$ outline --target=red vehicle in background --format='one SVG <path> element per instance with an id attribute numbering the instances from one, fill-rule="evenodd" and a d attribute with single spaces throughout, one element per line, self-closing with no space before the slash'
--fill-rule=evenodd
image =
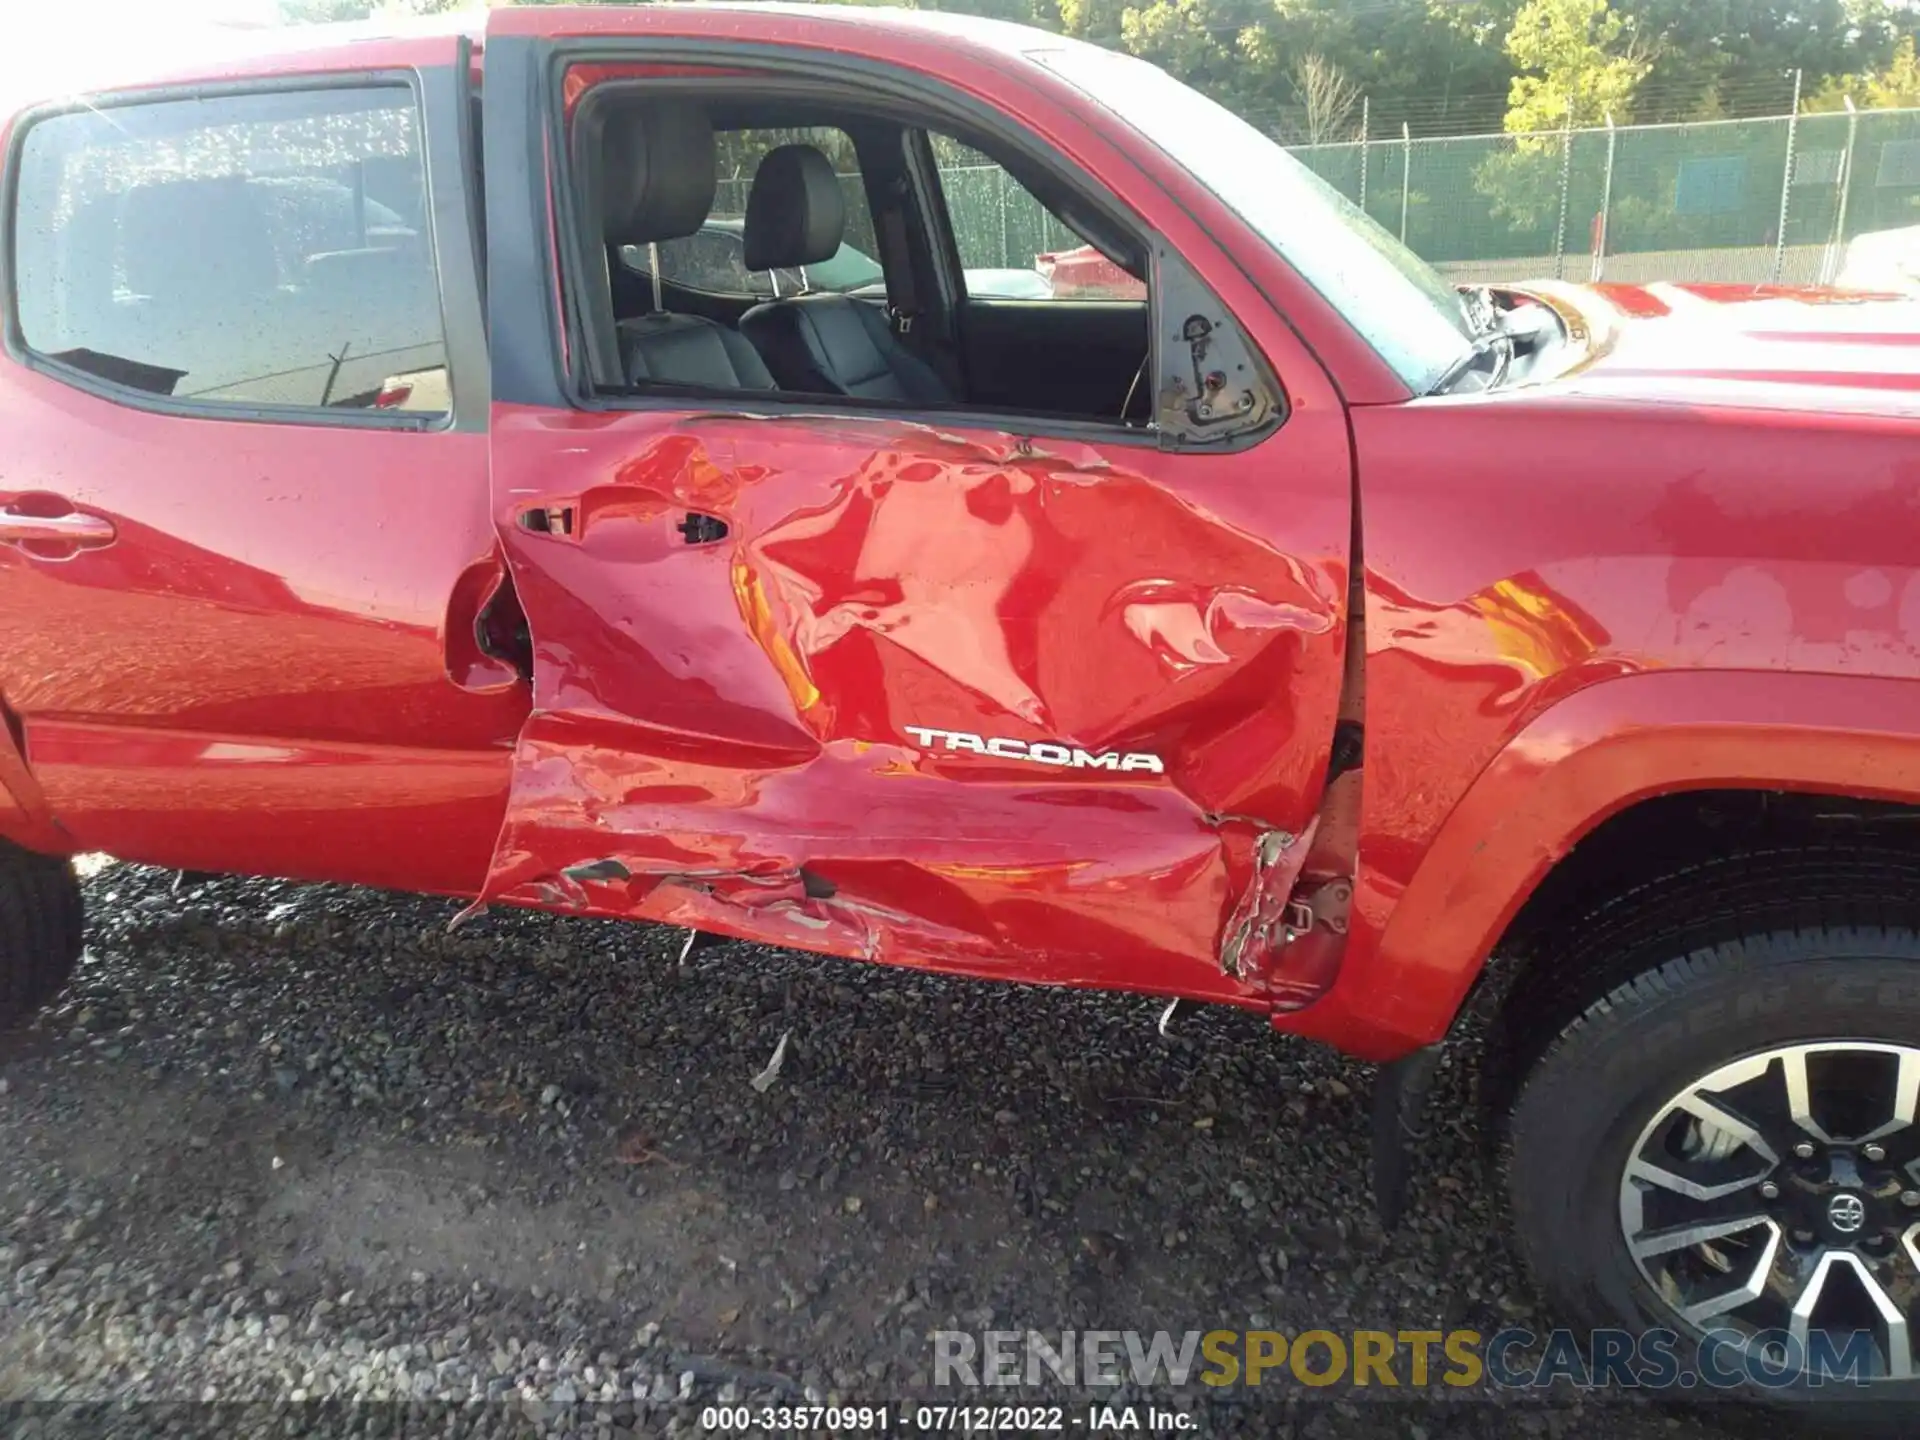
<path id="1" fill-rule="evenodd" d="M 1035 269 L 1049 281 L 1054 298 L 1091 299 L 1146 300 L 1146 287 L 1142 280 L 1130 274 L 1091 245 L 1084 245 L 1067 251 L 1045 253 L 1035 257 Z"/>
<path id="2" fill-rule="evenodd" d="M 0 256 L 0 1022 L 53 1000 L 80 950 L 79 850 L 165 865 L 383 885 L 578 914 L 630 917 L 868 961 L 1233 1005 L 1380 1063 L 1374 1178 L 1391 1213 L 1440 1045 L 1470 1015 L 1486 1040 L 1477 1093 L 1500 1143 L 1520 1247 L 1568 1324 L 1673 1331 L 1687 1365 L 1805 1402 L 1914 1396 L 1920 1271 L 1920 306 L 1882 299 L 1725 286 L 1454 288 L 1251 127 L 1142 62 L 1023 28 L 929 13 L 704 6 L 505 9 L 436 29 L 243 36 L 224 58 L 159 58 L 0 113 L 6 212 Z M 979 154 L 1086 244 L 1053 256 L 1051 298 L 971 293 L 933 142 Z M 871 294 L 672 278 L 626 263 L 709 223 L 721 159 L 750 180 L 739 273 L 805 274 L 856 236 L 884 273 Z M 1844 1361 L 1862 1386 L 1818 1383 Z"/>

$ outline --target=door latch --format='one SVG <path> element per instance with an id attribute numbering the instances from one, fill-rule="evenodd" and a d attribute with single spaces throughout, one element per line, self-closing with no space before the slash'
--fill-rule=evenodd
<path id="1" fill-rule="evenodd" d="M 690 512 L 676 529 L 683 535 L 685 542 L 690 545 L 708 544 L 724 539 L 729 533 L 729 526 L 718 517 L 698 512 Z"/>
<path id="2" fill-rule="evenodd" d="M 572 535 L 574 530 L 574 507 L 570 505 L 533 508 L 523 511 L 520 516 L 520 523 L 524 529 L 537 533 Z"/>

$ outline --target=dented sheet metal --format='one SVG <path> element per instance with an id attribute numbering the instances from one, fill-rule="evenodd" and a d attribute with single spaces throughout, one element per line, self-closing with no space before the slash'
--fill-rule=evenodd
<path id="1" fill-rule="evenodd" d="M 1346 461 L 1303 467 L 1339 481 L 1339 494 L 1295 493 L 1250 459 L 1169 455 L 1152 449 L 822 417 L 566 417 L 507 409 L 495 414 L 496 513 L 534 641 L 534 711 L 518 742 L 512 798 L 484 898 L 655 920 L 835 954 L 972 973 L 1262 1003 L 1261 959 L 1243 939 L 1231 967 L 1221 951 L 1244 898 L 1276 884 L 1261 836 L 1305 829 L 1315 805 L 1341 677 Z M 526 529 L 520 515 L 571 512 L 566 531 Z"/>

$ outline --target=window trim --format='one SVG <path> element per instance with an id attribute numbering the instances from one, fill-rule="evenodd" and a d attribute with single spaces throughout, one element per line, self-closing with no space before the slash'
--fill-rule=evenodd
<path id="1" fill-rule="evenodd" d="M 451 69 L 438 66 L 316 72 L 225 82 L 143 87 L 93 96 L 65 98 L 32 107 L 15 117 L 4 157 L 4 183 L 0 185 L 0 345 L 13 362 L 71 388 L 129 409 L 182 418 L 419 433 L 486 428 L 485 331 L 477 331 L 481 310 L 477 292 L 469 299 L 449 291 L 448 254 L 457 269 L 462 255 L 475 255 L 469 199 L 448 205 L 435 163 L 449 145 L 464 150 L 459 135 L 439 137 L 427 99 L 459 81 Z M 74 113 L 111 111 L 129 106 L 188 101 L 210 101 L 265 94 L 405 88 L 419 123 L 421 163 L 451 401 L 447 412 L 352 409 L 177 398 L 122 385 L 47 356 L 28 345 L 20 325 L 14 262 L 22 154 L 27 138 L 40 123 Z M 449 222 L 466 234 L 442 234 Z M 478 390 L 478 425 L 475 398 L 462 393 Z"/>
<path id="2" fill-rule="evenodd" d="M 477 114 L 473 40 L 459 36 L 449 66 L 421 66 L 416 71 L 423 138 L 423 160 L 451 402 L 445 430 L 485 435 L 491 423 L 492 384 L 485 289 L 484 173 Z"/>
<path id="3" fill-rule="evenodd" d="M 1153 254 L 1166 251 L 1165 242 L 1100 181 L 992 106 L 933 79 L 862 57 L 824 54 L 764 42 L 691 41 L 681 37 L 626 36 L 619 39 L 528 37 L 519 44 L 491 43 L 488 59 L 524 70 L 533 123 L 526 138 L 546 177 L 537 189 L 520 176 L 523 197 L 547 202 L 531 219 L 533 241 L 543 262 L 542 288 L 557 290 L 561 314 L 546 314 L 554 398 L 515 395 L 518 400 L 588 413 L 673 412 L 702 415 L 887 419 L 924 424 L 966 422 L 1018 436 L 1056 436 L 1193 454 L 1233 454 L 1263 442 L 1284 427 L 1292 405 L 1273 365 L 1218 298 L 1275 402 L 1272 419 L 1254 429 L 1210 439 L 1190 439 L 1154 426 L 1130 427 L 1124 420 L 1002 410 L 966 405 L 901 404 L 846 396 L 779 396 L 779 392 L 691 388 L 684 394 L 595 394 L 580 367 L 591 364 L 592 336 L 583 325 L 580 276 L 562 257 L 583 255 L 563 81 L 570 65 L 639 60 L 758 71 L 756 94 L 789 93 L 805 98 L 856 81 L 871 93 L 873 113 L 915 131 L 940 121 L 995 138 L 1071 183 L 1084 199 Z M 709 77 L 661 76 L 609 82 L 665 94 L 726 90 L 740 79 L 723 73 Z M 1157 380 L 1166 366 L 1153 287 L 1149 282 L 1149 369 Z M 910 108 L 910 119 L 887 113 L 891 104 Z M 718 402 L 708 408 L 688 404 L 702 398 Z M 938 227 L 944 233 L 951 222 L 942 214 Z"/>

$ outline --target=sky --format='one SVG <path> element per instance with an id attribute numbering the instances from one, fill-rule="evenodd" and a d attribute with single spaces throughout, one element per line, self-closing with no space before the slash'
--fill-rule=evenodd
<path id="1" fill-rule="evenodd" d="M 0 0 L 0 96 L 26 88 L 39 95 L 56 94 L 59 80 L 68 73 L 80 78 L 82 62 L 112 72 L 118 54 L 133 60 L 164 47 L 192 44 L 191 37 L 224 27 L 270 25 L 279 22 L 276 0 Z"/>
<path id="2" fill-rule="evenodd" d="M 109 28 L 140 31 L 213 23 L 273 23 L 278 19 L 277 0 L 0 0 L 0 17 L 4 17 L 9 52 L 24 32 L 49 34 L 72 28 L 99 35 Z"/>

